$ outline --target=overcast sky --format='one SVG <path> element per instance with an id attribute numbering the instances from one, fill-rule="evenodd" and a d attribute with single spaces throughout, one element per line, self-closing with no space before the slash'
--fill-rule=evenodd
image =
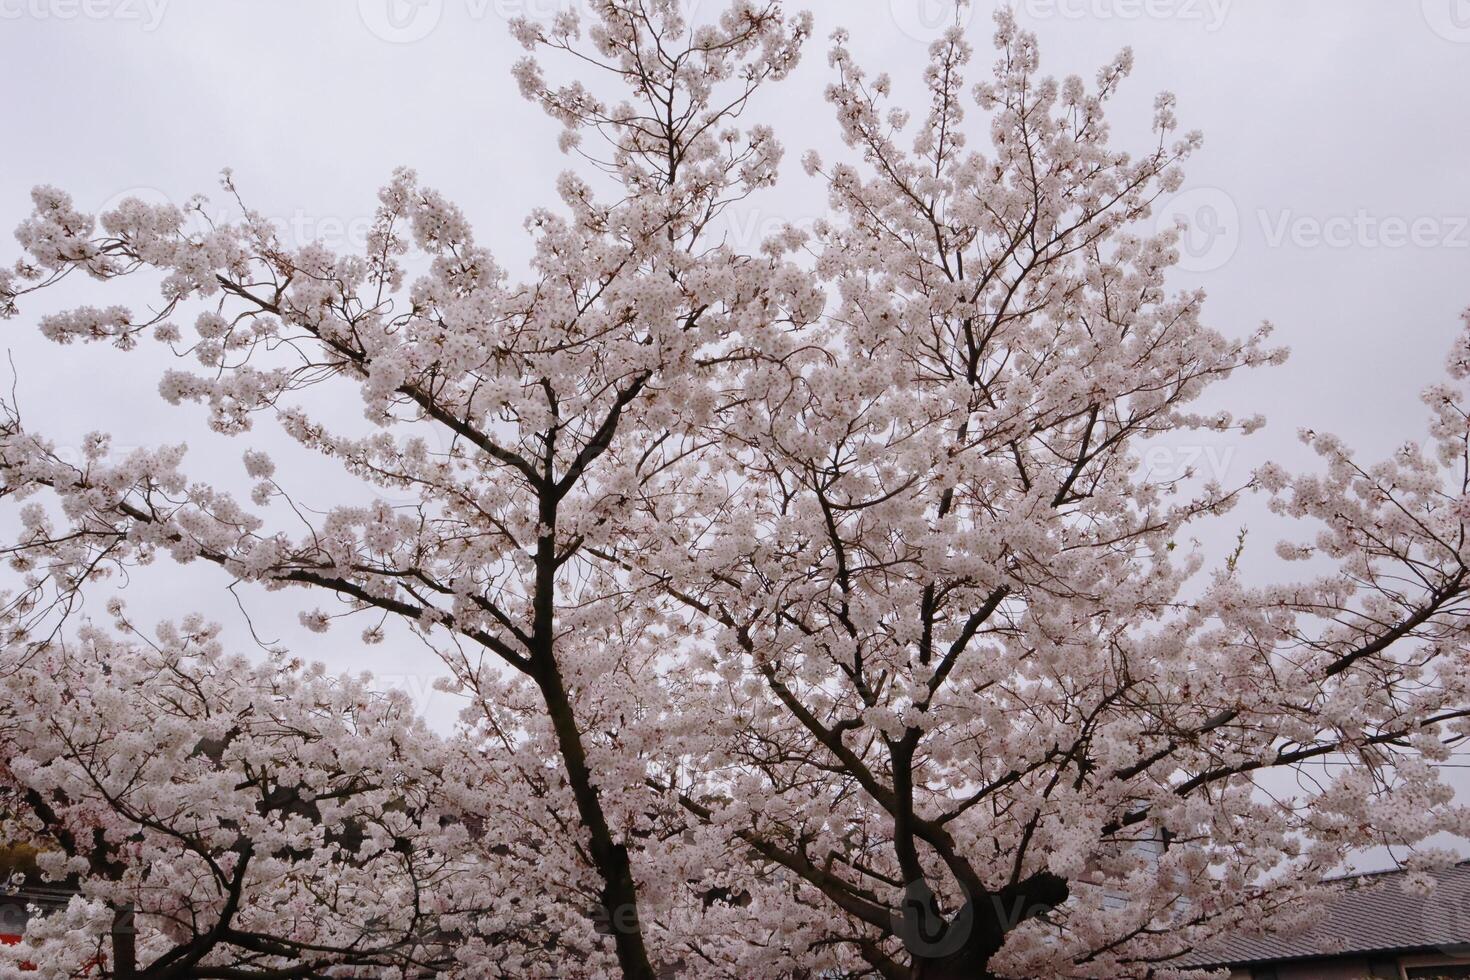
<path id="1" fill-rule="evenodd" d="M 1116 102 L 1115 143 L 1144 149 L 1154 93 L 1174 90 L 1183 127 L 1204 130 L 1205 150 L 1192 161 L 1186 186 L 1159 219 L 1183 213 L 1194 224 L 1177 284 L 1207 287 L 1209 322 L 1237 336 L 1269 318 L 1294 354 L 1287 366 L 1235 379 L 1214 400 L 1240 413 L 1264 412 L 1271 425 L 1251 440 L 1175 441 L 1150 457 L 1161 472 L 1190 462 L 1225 481 L 1240 481 L 1263 459 L 1299 460 L 1298 427 L 1334 430 L 1372 457 L 1424 432 L 1418 391 L 1438 376 L 1461 310 L 1470 305 L 1470 0 L 1022 0 L 1013 6 L 1023 24 L 1039 33 L 1047 71 L 1088 76 L 1126 44 L 1137 55 L 1134 76 Z M 556 172 L 568 164 L 556 149 L 556 126 L 518 96 L 508 69 L 522 53 L 505 31 L 510 15 L 550 16 L 567 0 L 0 0 L 0 78 L 7 96 L 0 167 L 0 227 L 11 229 L 28 213 L 30 187 L 51 182 L 71 192 L 83 210 L 96 211 L 130 194 L 181 203 L 196 191 L 218 196 L 217 171 L 229 165 L 250 206 L 279 219 L 291 237 L 346 247 L 361 239 L 379 187 L 397 165 L 409 165 L 464 208 L 484 240 L 514 269 L 528 252 L 520 221 L 533 205 L 549 202 Z M 38 314 L 83 301 L 147 301 L 131 284 L 102 293 L 70 282 L 4 326 L 27 424 L 70 446 L 88 429 L 109 428 L 121 446 L 188 441 L 193 472 L 235 474 L 246 446 L 275 447 L 281 438 L 265 429 L 235 441 L 209 435 L 200 407 L 171 408 L 158 397 L 149 355 L 50 345 L 34 331 Z M 851 48 L 874 71 L 890 71 L 900 92 L 916 84 L 927 45 L 956 14 L 948 0 L 826 0 L 812 6 L 819 27 L 801 68 L 751 110 L 777 126 L 792 165 L 782 186 L 729 215 L 727 235 L 748 246 L 783 220 L 809 220 L 825 212 L 825 194 L 793 164 L 808 147 L 839 157 L 835 125 L 820 93 L 828 78 L 825 37 L 839 25 L 852 30 Z M 371 669 L 412 690 L 429 713 L 447 713 L 426 687 L 436 670 L 420 651 L 401 644 L 362 649 L 355 628 L 311 639 L 294 625 L 299 596 L 248 599 L 264 640 L 280 639 L 340 669 Z M 157 571 L 154 588 L 129 595 L 144 623 L 194 607 L 225 619 L 243 640 L 239 614 L 210 571 Z M 1222 542 L 1250 523 L 1256 573 L 1267 574 L 1272 530 L 1257 508 L 1246 507 L 1217 532 Z M 989 68 L 992 1 L 963 12 L 979 52 L 971 79 Z M 329 505 L 336 486 L 324 470 L 316 486 Z M 697 15 L 717 9 L 719 0 L 689 0 Z"/>

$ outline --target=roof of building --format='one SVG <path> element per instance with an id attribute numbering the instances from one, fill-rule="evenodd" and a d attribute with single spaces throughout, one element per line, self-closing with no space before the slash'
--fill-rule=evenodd
<path id="1" fill-rule="evenodd" d="M 1303 931 L 1259 936 L 1241 935 L 1227 936 L 1189 958 L 1193 966 L 1240 966 L 1354 954 L 1399 953 L 1431 950 L 1454 954 L 1470 954 L 1470 861 L 1431 873 L 1438 885 L 1427 895 L 1409 893 L 1402 888 L 1406 871 L 1396 869 L 1338 879 L 1339 888 L 1324 900 L 1324 907 L 1315 925 Z"/>

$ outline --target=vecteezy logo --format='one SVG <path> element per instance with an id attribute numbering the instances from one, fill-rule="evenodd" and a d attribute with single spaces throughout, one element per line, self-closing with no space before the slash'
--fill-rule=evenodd
<path id="1" fill-rule="evenodd" d="M 177 207 L 182 213 L 181 233 L 187 236 L 197 234 L 207 234 L 211 231 L 208 222 L 198 210 L 176 201 L 163 191 L 152 186 L 136 186 L 115 193 L 90 211 L 98 220 L 98 232 L 103 233 L 102 220 L 103 216 L 118 209 L 128 200 L 135 200 L 152 207 Z"/>
<path id="2" fill-rule="evenodd" d="M 119 207 L 124 201 L 135 199 L 149 205 L 158 206 L 165 206 L 174 204 L 171 198 L 165 193 L 157 188 L 148 186 L 137 186 L 115 193 L 94 210 L 98 217 Z"/>
<path id="3" fill-rule="evenodd" d="M 1421 0 L 1421 6 L 1425 20 L 1436 34 L 1448 40 L 1459 43 L 1470 43 L 1470 0 Z"/>
<path id="4" fill-rule="evenodd" d="M 437 26 L 443 14 L 443 0 L 359 0 L 358 4 L 360 17 L 366 27 L 377 37 L 391 43 L 411 43 L 427 37 Z"/>
<path id="5" fill-rule="evenodd" d="M 1190 272 L 1204 272 L 1221 268 L 1233 257 L 1240 243 L 1241 227 L 1238 209 L 1230 195 L 1217 188 L 1196 188 L 1177 195 L 1160 207 L 1155 226 L 1159 233 L 1175 227 L 1180 229 L 1178 268 Z"/>
<path id="6" fill-rule="evenodd" d="M 906 886 L 901 913 L 892 915 L 892 927 L 895 934 L 910 952 L 933 958 L 941 958 L 958 953 L 970 939 L 974 929 L 975 904 L 966 900 L 952 920 L 946 920 L 939 910 L 935 894 L 925 882 L 914 882 Z"/>
<path id="7" fill-rule="evenodd" d="M 968 25 L 974 14 L 973 4 L 967 0 L 890 0 L 890 10 L 892 19 L 901 32 L 917 41 L 928 43 L 940 38 L 950 27 L 957 26 L 963 28 Z"/>

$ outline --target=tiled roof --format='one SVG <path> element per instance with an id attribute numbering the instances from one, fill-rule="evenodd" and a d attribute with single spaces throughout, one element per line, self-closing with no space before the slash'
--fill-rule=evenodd
<path id="1" fill-rule="evenodd" d="M 1315 926 L 1292 935 L 1229 936 L 1188 958 L 1190 966 L 1231 966 L 1351 954 L 1432 950 L 1455 954 L 1470 954 L 1470 861 L 1432 873 L 1439 885 L 1427 896 L 1406 893 L 1402 886 L 1406 872 L 1395 870 L 1341 879 L 1338 891 L 1327 899 Z"/>

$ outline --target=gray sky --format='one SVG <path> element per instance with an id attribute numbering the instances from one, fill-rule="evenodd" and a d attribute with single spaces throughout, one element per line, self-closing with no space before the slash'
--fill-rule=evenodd
<path id="1" fill-rule="evenodd" d="M 1263 460 L 1300 461 L 1297 427 L 1334 430 L 1371 458 L 1424 431 L 1418 390 L 1437 378 L 1460 311 L 1470 305 L 1470 181 L 1470 0 L 1017 0 L 1017 17 L 1040 35 L 1046 71 L 1089 77 L 1124 44 L 1136 51 L 1135 75 L 1115 102 L 1115 143 L 1144 149 L 1154 93 L 1175 91 L 1182 127 L 1203 129 L 1207 140 L 1169 214 L 1184 213 L 1197 225 L 1176 282 L 1209 289 L 1208 321 L 1236 335 L 1269 318 L 1294 352 L 1288 366 L 1235 379 L 1211 400 L 1242 414 L 1264 412 L 1271 425 L 1251 439 L 1176 439 L 1148 457 L 1163 475 L 1189 461 L 1229 483 Z M 230 165 L 249 205 L 282 221 L 290 236 L 348 247 L 363 234 L 379 187 L 397 165 L 409 165 L 465 209 L 483 240 L 514 270 L 528 252 L 520 222 L 532 205 L 551 202 L 554 176 L 567 162 L 555 149 L 556 126 L 518 96 L 508 69 L 522 53 L 504 29 L 509 15 L 550 16 L 565 0 L 0 0 L 0 78 L 8 95 L 0 183 L 0 227 L 11 229 L 28 213 L 30 186 L 49 182 L 72 192 L 82 210 L 96 210 L 129 194 L 181 202 L 197 191 L 218 198 L 217 172 Z M 235 441 L 209 435 L 199 407 L 171 408 L 156 395 L 156 372 L 124 368 L 158 355 L 45 344 L 33 328 L 40 313 L 82 302 L 147 302 L 147 290 L 68 283 L 5 325 L 28 424 L 71 446 L 89 429 L 109 428 L 120 446 L 188 441 L 194 473 L 227 472 L 244 489 L 239 457 L 246 447 L 275 448 L 281 436 L 264 429 Z M 783 220 L 808 220 L 825 212 L 825 194 L 794 165 L 806 148 L 841 156 L 835 125 L 824 101 L 826 36 L 839 24 L 852 30 L 851 48 L 872 72 L 889 71 L 900 93 L 916 86 L 928 42 L 955 16 L 950 0 L 817 0 L 817 34 L 800 69 L 753 107 L 751 117 L 772 121 L 787 146 L 789 179 L 728 219 L 731 240 L 748 245 Z M 342 669 L 370 669 L 411 690 L 430 713 L 448 704 L 426 688 L 435 666 L 406 644 L 364 648 L 355 639 L 365 622 L 315 638 L 295 627 L 301 595 L 250 598 L 261 632 Z M 130 601 L 145 624 L 193 607 L 241 623 L 210 572 L 157 569 L 152 590 L 131 590 Z M 1264 575 L 1274 535 L 1257 507 L 1246 507 L 1218 534 L 1226 542 L 1242 522 L 1255 530 L 1247 558 Z M 992 0 L 979 0 L 967 16 L 978 51 L 970 78 L 989 70 Z M 342 405 L 332 413 L 360 421 L 359 405 Z M 688 0 L 698 12 L 717 9 L 719 0 Z M 316 463 L 301 471 L 336 486 Z"/>

